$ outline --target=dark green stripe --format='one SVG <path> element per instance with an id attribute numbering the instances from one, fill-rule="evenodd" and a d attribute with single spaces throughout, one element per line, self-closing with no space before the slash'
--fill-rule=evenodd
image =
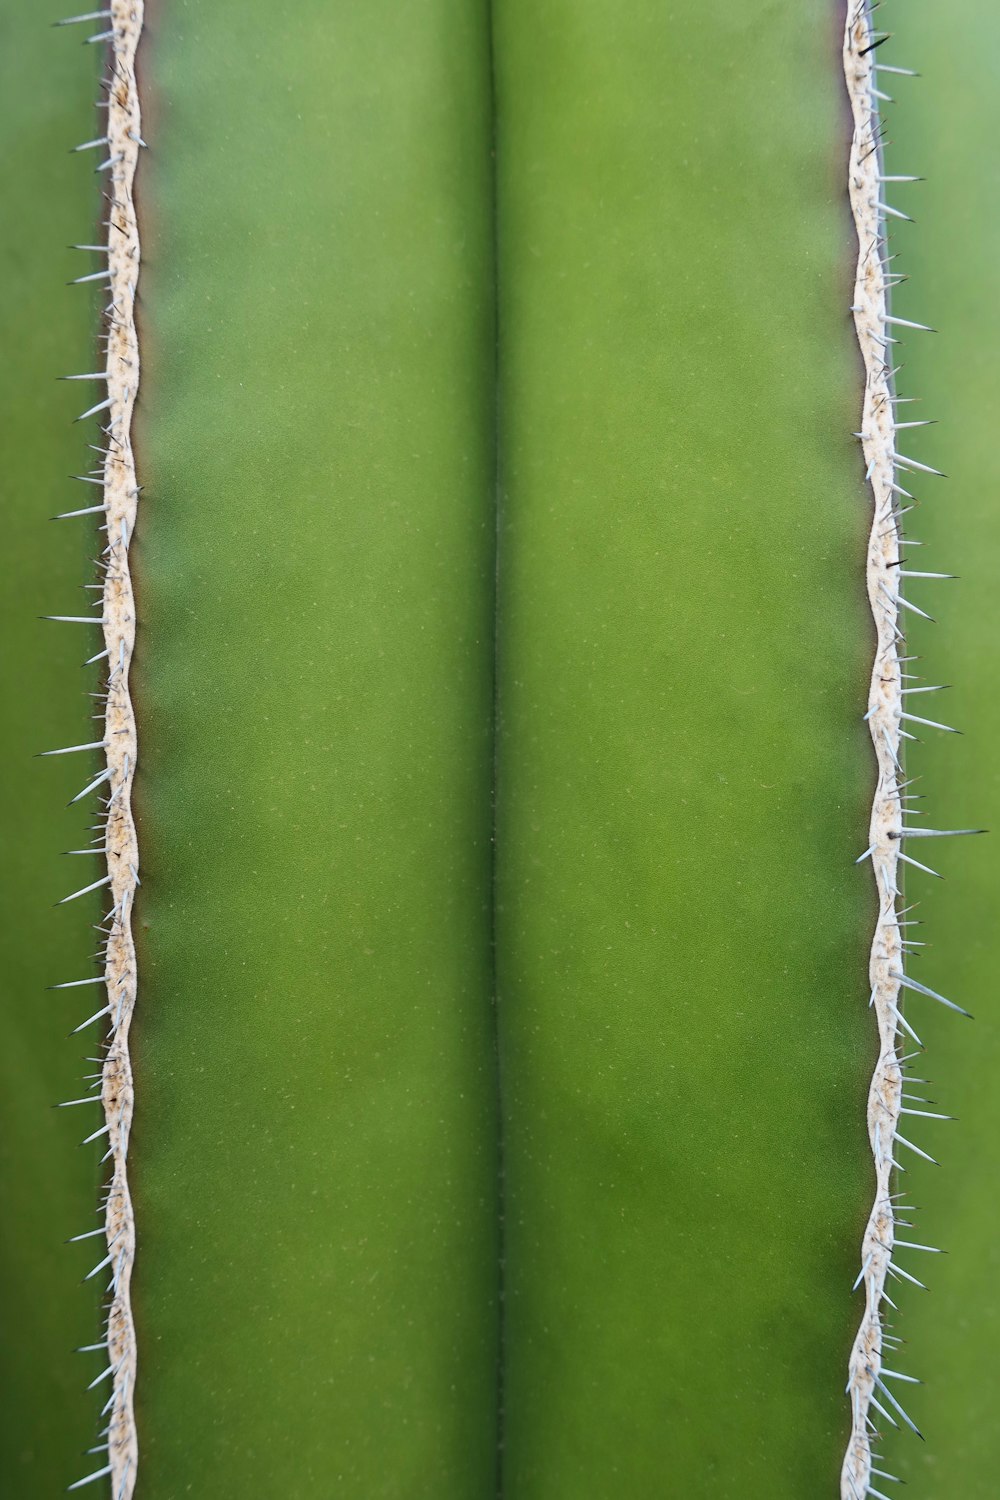
<path id="1" fill-rule="evenodd" d="M 56 385 L 56 376 L 95 369 L 96 298 L 66 282 L 97 268 L 92 257 L 66 248 L 71 242 L 94 242 L 99 204 L 92 154 L 69 156 L 70 147 L 99 133 L 95 107 L 99 58 L 80 47 L 81 31 L 53 33 L 46 7 L 7 4 L 0 16 L 0 349 L 5 586 L 0 593 L 0 826 L 2 830 L 3 1036 L 0 1064 L 0 1491 L 26 1500 L 54 1496 L 95 1465 L 82 1450 L 95 1441 L 102 1395 L 84 1390 L 106 1362 L 99 1354 L 76 1356 L 70 1351 L 99 1338 L 95 1283 L 81 1290 L 78 1282 L 101 1256 L 98 1240 L 67 1247 L 63 1240 L 97 1226 L 97 1149 L 77 1146 L 101 1122 L 98 1105 L 54 1112 L 54 1103 L 84 1095 L 98 1028 L 67 1041 L 67 1033 L 102 1004 L 97 988 L 46 995 L 45 986 L 95 973 L 97 902 L 91 897 L 56 912 L 52 904 L 100 875 L 98 859 L 58 857 L 90 840 L 97 799 L 67 812 L 66 804 L 96 772 L 96 756 L 83 754 L 43 762 L 32 758 L 38 751 L 100 739 L 87 691 L 96 685 L 79 664 L 100 647 L 96 629 L 40 621 L 42 613 L 89 614 L 95 595 L 79 591 L 97 576 L 89 561 L 99 548 L 92 518 L 50 524 L 52 514 L 92 504 L 98 492 L 67 480 L 94 458 L 85 445 L 97 439 L 94 423 L 72 426 L 73 418 L 99 398 L 86 383 Z"/>
<path id="2" fill-rule="evenodd" d="M 139 1411 L 143 1499 L 240 1494 L 300 1499 L 488 1495 L 494 1479 L 497 1336 L 496 1116 L 489 903 L 492 691 L 494 350 L 488 27 L 485 6 L 438 0 L 414 3 L 173 3 L 154 14 L 141 56 L 149 153 L 139 182 L 145 261 L 141 284 L 143 373 L 138 455 L 144 490 L 135 544 L 140 620 L 135 675 L 140 713 L 139 837 L 144 865 L 132 1168 L 139 1230 L 135 1299 L 140 1347 Z"/>

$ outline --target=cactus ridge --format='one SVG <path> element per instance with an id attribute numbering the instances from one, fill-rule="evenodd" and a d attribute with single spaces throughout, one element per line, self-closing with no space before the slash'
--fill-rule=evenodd
<path id="1" fill-rule="evenodd" d="M 894 1428 L 902 1423 L 922 1437 L 886 1381 L 914 1382 L 915 1377 L 885 1368 L 882 1351 L 898 1342 L 884 1328 L 880 1304 L 894 1305 L 885 1288 L 889 1276 L 923 1285 L 893 1260 L 896 1248 L 934 1250 L 896 1237 L 896 1229 L 909 1224 L 892 1182 L 897 1145 L 934 1160 L 899 1131 L 902 1114 L 946 1119 L 906 1105 L 907 1061 L 907 1037 L 922 1051 L 921 1040 L 901 1009 L 903 989 L 926 996 L 966 1016 L 968 1011 L 906 975 L 903 956 L 915 946 L 906 940 L 900 865 L 907 865 L 933 875 L 937 873 L 902 850 L 904 838 L 971 834 L 982 830 L 940 830 L 906 827 L 903 818 L 914 817 L 903 762 L 903 741 L 915 738 L 904 722 L 954 732 L 950 726 L 907 712 L 904 695 L 939 689 L 912 685 L 901 618 L 904 610 L 932 618 L 901 593 L 902 578 L 945 579 L 951 575 L 903 568 L 903 517 L 914 507 L 914 496 L 899 483 L 900 472 L 940 473 L 897 452 L 897 432 L 926 423 L 896 422 L 894 408 L 904 400 L 895 394 L 891 326 L 934 331 L 890 315 L 890 291 L 899 276 L 890 269 L 886 219 L 909 217 L 883 200 L 886 184 L 919 179 L 883 174 L 881 103 L 890 99 L 877 85 L 876 50 L 887 37 L 874 31 L 869 0 L 863 0 L 847 12 L 843 56 L 853 121 L 848 190 L 858 239 L 858 262 L 852 310 L 865 371 L 861 441 L 874 503 L 867 562 L 867 588 L 877 635 L 867 714 L 878 770 L 870 823 L 869 846 L 857 862 L 872 861 L 879 905 L 870 958 L 871 998 L 879 1031 L 879 1053 L 869 1093 L 867 1118 L 876 1174 L 875 1198 L 862 1243 L 862 1267 L 854 1287 L 865 1285 L 865 1309 L 850 1357 L 847 1390 L 851 1403 L 852 1428 L 841 1476 L 841 1500 L 881 1495 L 871 1476 L 895 1477 L 873 1467 L 872 1447 L 879 1435 L 873 1412 Z M 883 71 L 906 74 L 909 70 L 892 67 Z"/>
<path id="2" fill-rule="evenodd" d="M 101 153 L 97 171 L 107 174 L 107 245 L 87 247 L 107 256 L 108 268 L 75 279 L 80 284 L 107 283 L 108 299 L 104 312 L 107 359 L 104 371 L 64 377 L 102 383 L 108 393 L 77 420 L 100 415 L 106 444 L 98 450 L 102 461 L 97 476 L 76 476 L 102 488 L 102 504 L 66 513 L 61 518 L 103 512 L 104 554 L 101 616 L 52 617 L 101 626 L 106 646 L 89 661 L 108 660 L 103 739 L 94 745 L 76 746 L 44 754 L 103 748 L 107 764 L 72 801 L 99 791 L 104 809 L 98 835 L 107 856 L 107 874 L 63 899 L 67 901 L 104 886 L 110 887 L 110 907 L 105 924 L 104 975 L 55 986 L 68 989 L 101 982 L 106 988 L 104 1004 L 75 1031 L 109 1018 L 99 1081 L 106 1123 L 87 1140 L 108 1136 L 111 1173 L 103 1204 L 105 1223 L 106 1251 L 85 1279 L 111 1268 L 106 1335 L 108 1366 L 93 1384 L 111 1377 L 112 1391 L 104 1408 L 107 1463 L 70 1486 L 74 1490 L 108 1478 L 114 1500 L 129 1500 L 136 1482 L 138 1451 L 133 1405 L 137 1349 L 129 1294 L 136 1235 L 126 1167 L 134 1104 L 128 1037 L 138 984 L 130 915 L 140 872 L 137 838 L 131 807 L 131 788 L 137 760 L 136 724 L 127 682 L 136 628 L 128 554 L 139 494 L 131 438 L 132 413 L 138 389 L 139 363 L 134 309 L 139 263 L 139 243 L 132 184 L 142 139 L 134 61 L 143 19 L 143 0 L 112 0 L 111 7 L 56 23 L 108 22 L 86 42 L 109 42 L 110 76 L 103 81 L 107 99 L 107 134 L 73 148 Z"/>

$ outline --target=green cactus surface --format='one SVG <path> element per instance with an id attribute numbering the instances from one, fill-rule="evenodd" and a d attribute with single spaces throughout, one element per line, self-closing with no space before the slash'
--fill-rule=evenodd
<path id="1" fill-rule="evenodd" d="M 137 1107 L 132 1153 L 139 1236 L 134 1304 L 145 1360 L 137 1397 L 148 1499 L 186 1494 L 488 1495 L 495 1475 L 498 1343 L 497 1090 L 492 992 L 491 837 L 495 425 L 490 76 L 487 9 L 458 0 L 299 6 L 294 23 L 272 5 L 252 5 L 253 48 L 232 49 L 226 39 L 252 22 L 243 2 L 157 9 L 143 39 L 144 129 L 157 143 L 140 168 L 142 382 L 136 453 L 145 486 L 134 552 L 139 615 L 135 684 L 142 758 L 136 802 L 144 881 L 138 938 L 142 1001 L 134 1042 Z M 235 139 L 253 180 L 232 168 Z M 206 1397 L 192 1410 L 192 1379 Z"/>
<path id="2" fill-rule="evenodd" d="M 1000 829 L 1000 772 L 994 751 L 1000 729 L 1000 642 L 994 623 L 1000 523 L 996 497 L 1000 480 L 994 417 L 1000 374 L 1000 304 L 997 297 L 1000 227 L 996 150 L 1000 119 L 996 82 L 1000 60 L 1000 28 L 992 8 L 966 0 L 947 10 L 913 0 L 887 60 L 919 71 L 919 79 L 899 79 L 887 153 L 888 171 L 923 175 L 902 203 L 916 222 L 899 226 L 892 245 L 911 278 L 895 292 L 895 312 L 935 326 L 934 335 L 902 332 L 900 387 L 920 402 L 909 409 L 940 424 L 910 435 L 909 453 L 948 474 L 922 485 L 911 531 L 923 544 L 913 563 L 953 572 L 960 581 L 928 586 L 921 601 L 937 622 L 916 621 L 910 638 L 923 681 L 950 685 L 927 713 L 961 729 L 962 739 L 926 731 L 907 759 L 932 826 L 981 824 Z M 932 1500 L 992 1500 L 1000 1470 L 995 1352 L 1000 1338 L 999 1256 L 994 1186 L 1000 1170 L 1000 1043 L 995 1023 L 996 913 L 999 892 L 995 832 L 991 838 L 936 842 L 927 862 L 944 876 L 943 884 L 915 873 L 907 892 L 929 946 L 916 971 L 921 981 L 950 995 L 976 1013 L 973 1026 L 942 1013 L 921 1016 L 920 1034 L 928 1052 L 915 1069 L 931 1082 L 916 1092 L 934 1101 L 923 1107 L 959 1117 L 957 1123 L 932 1125 L 921 1139 L 940 1165 L 916 1161 L 904 1180 L 909 1200 L 920 1208 L 911 1237 L 948 1253 L 920 1256 L 915 1270 L 930 1291 L 900 1286 L 898 1330 L 907 1339 L 906 1368 L 923 1380 L 907 1404 L 927 1441 L 915 1445 L 905 1432 L 888 1432 L 885 1465 L 908 1480 L 910 1493 Z"/>
<path id="3" fill-rule="evenodd" d="M 0 14 L 0 75 L 4 144 L 0 167 L 0 195 L 5 206 L 0 231 L 0 405 L 4 438 L 3 480 L 7 584 L 0 597 L 0 656 L 3 876 L 5 1022 L 0 1060 L 0 1178 L 3 1202 L 0 1235 L 0 1390 L 0 1493 L 27 1499 L 57 1494 L 80 1473 L 81 1453 L 93 1441 L 102 1397 L 87 1391 L 84 1365 L 70 1351 L 96 1338 L 96 1286 L 79 1289 L 98 1240 L 66 1246 L 69 1236 L 97 1227 L 98 1149 L 76 1147 L 99 1122 L 99 1108 L 56 1111 L 52 1105 L 81 1095 L 91 1044 L 66 1035 L 79 1017 L 74 992 L 46 994 L 46 987 L 91 972 L 97 897 L 54 913 L 53 905 L 86 880 L 73 878 L 95 861 L 58 856 L 90 839 L 91 807 L 65 807 L 98 766 L 96 753 L 46 761 L 32 758 L 39 752 L 75 741 L 93 741 L 91 674 L 81 671 L 86 634 L 38 618 L 66 607 L 90 610 L 80 586 L 90 580 L 96 535 L 80 531 L 80 521 L 50 524 L 52 514 L 81 504 L 67 476 L 85 464 L 93 424 L 71 425 L 82 406 L 79 388 L 55 382 L 68 368 L 93 368 L 96 300 L 66 283 L 87 268 L 69 243 L 93 238 L 100 204 L 95 182 L 67 152 L 93 126 L 98 71 L 94 54 L 60 48 L 32 8 L 17 5 Z"/>
<path id="4" fill-rule="evenodd" d="M 2 603 L 8 1015 L 0 1083 L 1 1494 L 40 1500 L 69 1488 L 122 1500 L 666 1500 L 879 1500 L 900 1476 L 920 1500 L 989 1500 L 995 1487 L 996 1252 L 989 1189 L 998 1159 L 993 1030 L 952 1012 L 989 1009 L 996 869 L 989 839 L 917 840 L 997 821 L 991 608 L 995 270 L 1000 219 L 969 143 L 996 136 L 995 27 L 979 0 L 910 0 L 892 38 L 869 5 L 582 0 L 113 0 L 52 30 L 23 2 L 0 16 L 4 202 L 0 398 L 8 440 L 8 546 L 16 577 Z"/>
<path id="5" fill-rule="evenodd" d="M 848 1296 L 872 1191 L 863 1107 L 874 1058 L 864 976 L 874 914 L 871 884 L 851 863 L 865 843 L 873 780 L 864 714 L 873 637 L 861 566 L 870 511 L 857 443 L 860 366 L 851 320 L 852 228 L 842 200 L 845 167 L 844 94 L 821 4 L 800 24 L 790 3 L 768 24 L 725 3 L 681 8 L 551 0 L 497 9 L 501 465 L 499 605 L 498 956 L 506 1179 L 506 1477 L 517 1500 L 625 1494 L 800 1495 L 834 1492 L 845 1441 L 843 1383 L 858 1311 Z"/>

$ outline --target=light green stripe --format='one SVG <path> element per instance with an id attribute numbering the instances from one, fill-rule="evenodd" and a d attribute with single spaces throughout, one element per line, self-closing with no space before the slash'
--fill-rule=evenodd
<path id="1" fill-rule="evenodd" d="M 499 988 L 506 1137 L 506 1488 L 509 1500 L 678 1495 L 796 1500 L 835 1493 L 848 1426 L 846 1358 L 862 1307 L 849 1293 L 874 1180 L 863 1118 L 875 1047 L 865 968 L 875 910 L 870 874 L 852 864 L 865 845 L 874 763 L 863 721 L 874 638 L 863 578 L 870 505 L 856 443 L 863 375 L 849 317 L 855 253 L 845 195 L 849 132 L 834 17 L 820 2 L 748 11 L 729 5 L 501 0 L 497 7 L 502 465 L 500 660 Z"/>
<path id="2" fill-rule="evenodd" d="M 900 1265 L 930 1286 L 930 1295 L 898 1283 L 892 1294 L 901 1309 L 895 1328 L 907 1341 L 905 1353 L 889 1362 L 926 1382 L 895 1391 L 926 1436 L 922 1445 L 908 1433 L 888 1435 L 885 1467 L 908 1478 L 916 1500 L 993 1500 L 1000 1464 L 998 1345 L 1000 1341 L 1000 1222 L 996 1192 L 1000 1163 L 1000 1036 L 996 1025 L 997 907 L 1000 901 L 997 838 L 1000 827 L 1000 634 L 996 621 L 1000 470 L 996 415 L 1000 373 L 1000 156 L 996 145 L 1000 131 L 1000 22 L 993 7 L 967 0 L 946 9 L 923 0 L 907 0 L 885 60 L 920 70 L 920 79 L 893 79 L 888 172 L 922 174 L 927 181 L 895 191 L 891 201 L 916 217 L 893 231 L 894 266 L 911 277 L 894 294 L 894 314 L 936 326 L 938 333 L 902 337 L 900 393 L 920 399 L 904 416 L 938 418 L 938 427 L 899 435 L 903 451 L 948 473 L 948 480 L 902 480 L 922 501 L 907 530 L 925 545 L 909 549 L 910 567 L 960 574 L 960 582 L 909 584 L 910 595 L 940 623 L 912 627 L 909 648 L 923 659 L 912 667 L 928 683 L 953 683 L 950 692 L 925 696 L 918 713 L 960 727 L 963 739 L 917 728 L 922 743 L 908 747 L 908 774 L 919 776 L 925 823 L 938 828 L 984 826 L 995 831 L 985 838 L 923 842 L 915 854 L 946 876 L 943 884 L 912 871 L 906 891 L 924 925 L 912 934 L 931 944 L 909 968 L 915 978 L 973 1011 L 973 1024 L 913 995 L 907 1013 L 927 1047 L 912 1069 L 929 1080 L 930 1108 L 959 1116 L 955 1125 L 911 1119 L 903 1132 L 941 1162 L 937 1169 L 906 1153 L 905 1199 L 921 1207 L 903 1238 L 946 1248 L 947 1256 L 900 1252 Z"/>

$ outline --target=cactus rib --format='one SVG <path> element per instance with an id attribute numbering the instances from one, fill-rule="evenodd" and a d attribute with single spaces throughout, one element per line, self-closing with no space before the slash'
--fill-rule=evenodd
<path id="1" fill-rule="evenodd" d="M 845 30 L 844 65 L 854 124 L 849 171 L 850 200 L 858 238 L 858 263 L 853 313 L 866 375 L 861 439 L 875 505 L 867 561 L 867 585 L 877 636 L 867 716 L 879 768 L 872 810 L 868 853 L 875 875 L 880 906 L 870 956 L 871 1002 L 876 1012 L 880 1046 L 868 1102 L 868 1125 L 876 1169 L 875 1199 L 863 1240 L 861 1282 L 865 1288 L 865 1312 L 850 1356 L 848 1388 L 853 1426 L 840 1480 L 842 1500 L 858 1500 L 870 1492 L 871 1462 L 870 1409 L 874 1407 L 892 1421 L 874 1394 L 880 1375 L 882 1340 L 880 1309 L 893 1248 L 894 1214 L 890 1180 L 902 1085 L 902 1071 L 897 1048 L 902 940 L 896 909 L 899 840 L 891 837 L 899 821 L 901 666 L 898 650 L 899 576 L 891 562 L 898 557 L 901 534 L 893 496 L 895 453 L 892 370 L 887 360 L 887 290 L 884 259 L 884 209 L 879 199 L 880 123 L 876 99 L 871 16 L 865 3 L 849 9 Z"/>
<path id="2" fill-rule="evenodd" d="M 108 85 L 108 273 L 106 400 L 92 410 L 108 411 L 103 469 L 103 505 L 107 534 L 101 619 L 109 667 L 104 740 L 107 768 L 87 790 L 108 781 L 105 841 L 108 873 L 100 883 L 110 886 L 111 906 L 105 960 L 106 1005 L 93 1020 L 108 1015 L 110 1026 L 100 1088 L 106 1123 L 95 1135 L 108 1134 L 112 1172 L 105 1205 L 106 1256 L 91 1273 L 112 1266 L 107 1341 L 112 1390 L 108 1405 L 108 1465 L 77 1485 L 108 1475 L 114 1500 L 128 1500 L 134 1490 L 138 1456 L 133 1404 L 137 1357 L 129 1290 L 135 1251 L 135 1227 L 125 1164 L 134 1103 L 128 1036 L 136 995 L 136 967 L 131 925 L 132 900 L 139 881 L 137 836 L 131 808 L 131 788 L 137 760 L 136 723 L 127 682 L 135 635 L 135 617 L 128 553 L 139 493 L 131 441 L 131 422 L 140 374 L 134 308 L 139 262 L 138 228 L 133 201 L 133 181 L 141 142 L 139 106 L 134 61 L 143 19 L 143 0 L 113 0 L 109 11 L 111 76 Z"/>
<path id="3" fill-rule="evenodd" d="M 867 588 L 877 635 L 867 715 L 879 770 L 870 821 L 869 847 L 862 859 L 871 858 L 880 905 L 870 955 L 871 1002 L 878 1022 L 879 1053 L 869 1093 L 867 1115 L 876 1175 L 875 1198 L 862 1243 L 862 1270 L 855 1285 L 865 1285 L 865 1310 L 850 1354 L 848 1387 L 853 1425 L 841 1473 L 841 1500 L 879 1494 L 872 1486 L 873 1409 L 894 1427 L 898 1418 L 918 1436 L 922 1436 L 883 1381 L 895 1373 L 882 1368 L 883 1330 L 880 1309 L 888 1275 L 916 1280 L 893 1263 L 897 1204 L 890 1187 L 896 1143 L 927 1157 L 898 1131 L 903 1105 L 904 1062 L 896 1042 L 901 1030 L 922 1046 L 900 1009 L 903 988 L 929 995 L 965 1015 L 963 1009 L 910 979 L 904 971 L 903 913 L 897 910 L 899 862 L 929 870 L 900 850 L 903 837 L 935 832 L 903 827 L 905 782 L 902 765 L 902 740 L 914 737 L 901 727 L 904 720 L 930 726 L 931 722 L 903 711 L 903 671 L 901 609 L 930 618 L 900 594 L 903 576 L 946 576 L 907 573 L 899 567 L 903 513 L 894 497 L 905 493 L 895 481 L 897 467 L 939 473 L 896 452 L 896 430 L 911 424 L 894 422 L 894 375 L 888 354 L 891 325 L 925 328 L 890 316 L 886 215 L 904 217 L 880 199 L 882 143 L 874 53 L 882 38 L 875 38 L 868 0 L 863 0 L 848 10 L 843 51 L 845 74 L 854 123 L 849 172 L 849 196 L 858 239 L 858 266 L 852 311 L 866 373 L 861 438 L 874 504 L 867 563 Z M 893 1410 L 887 1409 L 876 1396 L 875 1387 Z"/>

